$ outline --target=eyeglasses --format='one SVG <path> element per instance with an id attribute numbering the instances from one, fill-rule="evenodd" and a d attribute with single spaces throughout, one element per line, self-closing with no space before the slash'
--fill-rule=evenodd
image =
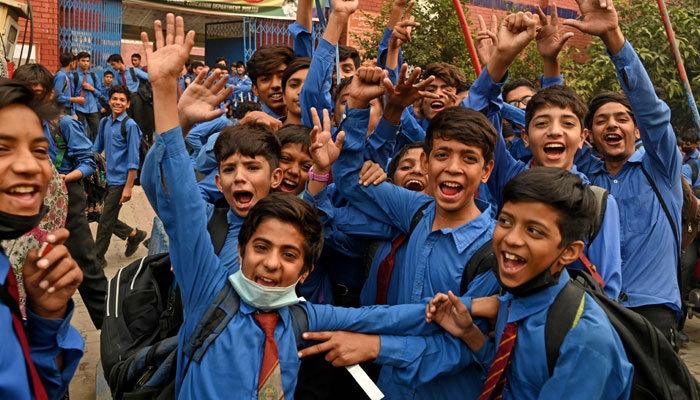
<path id="1" fill-rule="evenodd" d="M 528 102 L 532 99 L 532 96 L 526 96 L 522 98 L 518 100 L 518 99 L 510 101 L 507 103 L 515 107 L 519 107 L 519 104 L 522 104 L 523 106 L 527 106 Z"/>

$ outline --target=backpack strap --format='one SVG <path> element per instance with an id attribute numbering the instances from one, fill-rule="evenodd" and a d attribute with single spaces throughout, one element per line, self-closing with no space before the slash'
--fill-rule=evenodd
<path id="1" fill-rule="evenodd" d="M 228 224 L 227 215 L 230 207 L 224 198 L 216 202 L 212 216 L 207 225 L 207 230 L 209 233 L 211 241 L 214 247 L 215 253 L 218 255 L 224 246 L 228 231 Z"/>
<path id="2" fill-rule="evenodd" d="M 96 80 L 96 76 L 94 72 L 91 72 L 89 73 L 92 79 L 94 87 L 97 87 L 98 85 L 98 81 Z"/>
<path id="3" fill-rule="evenodd" d="M 130 116 L 126 115 L 124 119 L 122 120 L 120 130 L 121 128 L 121 134 L 124 140 L 126 141 L 127 139 L 127 133 L 126 126 L 127 122 L 132 118 Z"/>
<path id="4" fill-rule="evenodd" d="M 61 92 L 63 94 L 65 94 L 66 90 L 68 87 L 69 82 L 69 78 L 67 74 L 60 71 L 56 73 L 58 74 L 60 73 L 66 77 L 66 78 L 62 87 Z"/>
<path id="5" fill-rule="evenodd" d="M 477 250 L 469 260 L 464 268 L 460 284 L 460 296 L 463 296 L 467 291 L 469 284 L 479 275 L 491 269 L 493 265 L 497 265 L 498 261 L 495 255 L 492 238 L 490 239 Z"/>
<path id="6" fill-rule="evenodd" d="M 49 131 L 58 149 L 58 150 L 54 159 L 53 164 L 56 169 L 60 168 L 66 156 L 68 147 L 66 139 L 60 127 L 60 123 L 61 119 L 59 119 L 48 122 Z"/>
<path id="7" fill-rule="evenodd" d="M 566 336 L 571 329 L 577 326 L 585 305 L 585 291 L 581 287 L 576 285 L 570 280 L 559 293 L 548 310 L 545 328 L 545 339 L 546 353 L 549 372 L 549 376 L 553 376 L 553 371 L 558 359 L 560 348 Z"/>
<path id="8" fill-rule="evenodd" d="M 579 259 L 583 265 L 586 270 L 601 287 L 605 287 L 604 281 L 602 277 L 598 272 L 596 266 L 588 259 L 586 255 L 582 252 L 579 257 Z"/>
<path id="9" fill-rule="evenodd" d="M 133 81 L 135 82 L 139 82 L 139 81 L 134 71 L 134 68 L 132 67 L 130 67 L 129 70 Z"/>
<path id="10" fill-rule="evenodd" d="M 589 236 L 589 246 L 597 236 L 600 230 L 606 212 L 607 204 L 607 200 L 610 193 L 605 189 L 601 187 L 593 185 L 589 185 L 588 187 L 593 193 L 595 195 L 597 208 L 598 211 L 594 220 L 593 228 Z"/>
<path id="11" fill-rule="evenodd" d="M 408 233 L 407 234 L 407 240 L 424 216 L 423 211 L 427 208 L 430 203 L 431 202 L 427 202 L 418 209 L 412 218 Z"/>
<path id="12" fill-rule="evenodd" d="M 693 160 L 691 160 L 688 164 L 690 165 L 692 172 L 692 181 L 690 182 L 691 186 L 697 181 L 699 170 L 697 163 L 697 161 Z"/>
<path id="13" fill-rule="evenodd" d="M 296 304 L 288 307 L 290 314 L 292 325 L 293 330 L 296 338 L 297 349 L 300 350 L 306 347 L 306 342 L 303 340 L 302 335 L 305 332 L 309 331 L 309 326 L 308 317 L 304 309 L 300 305 Z"/>
<path id="14" fill-rule="evenodd" d="M 73 85 L 74 89 L 76 89 L 78 88 L 79 76 L 77 71 L 75 71 L 72 73 L 73 77 Z"/>

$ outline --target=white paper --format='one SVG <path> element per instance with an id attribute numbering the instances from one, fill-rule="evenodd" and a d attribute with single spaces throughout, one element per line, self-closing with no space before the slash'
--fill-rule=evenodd
<path id="1" fill-rule="evenodd" d="M 359 364 L 355 364 L 345 367 L 352 376 L 368 396 L 372 400 L 379 400 L 384 398 L 384 395 L 376 385 L 369 377 Z"/>

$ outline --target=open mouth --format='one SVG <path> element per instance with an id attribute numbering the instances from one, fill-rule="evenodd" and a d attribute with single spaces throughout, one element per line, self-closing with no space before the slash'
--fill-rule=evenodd
<path id="1" fill-rule="evenodd" d="M 453 197 L 459 194 L 463 190 L 463 186 L 461 184 L 454 182 L 444 182 L 439 184 L 440 191 L 444 197 Z"/>
<path id="2" fill-rule="evenodd" d="M 293 192 L 297 189 L 298 185 L 299 184 L 289 179 L 285 178 L 286 179 L 283 179 L 280 185 L 280 189 L 281 191 L 289 193 L 289 192 Z"/>
<path id="3" fill-rule="evenodd" d="M 406 183 L 402 186 L 405 188 L 412 191 L 421 192 L 425 189 L 425 185 L 421 181 L 413 179 L 406 181 Z"/>
<path id="4" fill-rule="evenodd" d="M 6 195 L 15 203 L 17 207 L 22 208 L 35 208 L 37 205 L 39 193 L 38 186 L 30 185 L 16 185 L 8 189 L 3 193 Z"/>
<path id="5" fill-rule="evenodd" d="M 240 208 L 247 208 L 251 206 L 253 198 L 253 194 L 251 192 L 245 191 L 236 191 L 233 195 L 236 205 Z"/>
<path id="6" fill-rule="evenodd" d="M 278 281 L 275 280 L 270 278 L 265 277 L 258 275 L 256 275 L 254 281 L 259 284 L 264 286 L 273 287 L 278 285 Z"/>
<path id="7" fill-rule="evenodd" d="M 550 143 L 545 145 L 544 150 L 545 153 L 548 159 L 557 159 L 561 157 L 565 150 L 565 146 L 563 144 L 559 143 Z"/>
<path id="8" fill-rule="evenodd" d="M 269 99 L 272 101 L 283 101 L 283 96 L 281 92 L 277 93 L 274 93 L 270 94 Z"/>
<path id="9" fill-rule="evenodd" d="M 501 270 L 506 274 L 512 275 L 517 273 L 525 267 L 527 263 L 525 259 L 512 253 L 506 252 L 501 252 L 502 262 L 502 266 Z"/>
<path id="10" fill-rule="evenodd" d="M 430 103 L 430 106 L 433 111 L 438 112 L 442 110 L 445 107 L 444 102 L 440 101 L 434 101 Z"/>
<path id="11" fill-rule="evenodd" d="M 621 144 L 623 139 L 624 138 L 620 135 L 615 133 L 610 133 L 612 134 L 608 134 L 604 135 L 604 140 L 607 144 L 611 146 L 615 146 Z"/>

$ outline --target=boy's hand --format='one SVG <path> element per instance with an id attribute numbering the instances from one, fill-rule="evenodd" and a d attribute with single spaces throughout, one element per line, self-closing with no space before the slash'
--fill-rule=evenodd
<path id="1" fill-rule="evenodd" d="M 174 88 L 173 82 L 177 80 L 183 67 L 189 56 L 194 43 L 195 31 L 189 31 L 185 36 L 184 29 L 184 22 L 181 16 L 176 17 L 171 13 L 166 14 L 166 34 L 164 38 L 162 28 L 162 22 L 159 20 L 154 21 L 155 39 L 155 46 L 157 50 L 153 51 L 152 47 L 149 43 L 148 35 L 145 31 L 141 33 L 141 37 L 148 66 L 148 73 L 151 84 L 154 88 L 161 87 Z"/>
<path id="2" fill-rule="evenodd" d="M 624 45 L 625 41 L 624 37 L 619 27 L 618 16 L 613 4 L 612 0 L 577 0 L 583 21 L 571 19 L 566 20 L 562 23 L 577 29 L 584 33 L 600 37 L 606 45 L 611 54 L 616 54 L 621 50 Z"/>
<path id="3" fill-rule="evenodd" d="M 121 205 L 127 202 L 131 199 L 132 195 L 132 187 L 128 186 L 125 185 L 122 191 L 122 194 L 120 200 L 119 205 Z"/>
<path id="4" fill-rule="evenodd" d="M 348 17 L 356 11 L 359 5 L 359 0 L 331 0 L 331 13 L 338 13 Z"/>
<path id="5" fill-rule="evenodd" d="M 377 185 L 385 181 L 387 177 L 386 173 L 379 164 L 374 162 L 370 160 L 364 161 L 364 163 L 360 172 L 359 179 L 359 184 L 366 186 L 369 186 L 370 184 Z"/>
<path id="6" fill-rule="evenodd" d="M 29 307 L 33 312 L 42 317 L 52 319 L 60 319 L 66 316 L 68 302 L 82 281 L 83 275 L 75 260 L 71 256 L 67 249 L 63 244 L 67 239 L 70 233 L 65 229 L 59 229 L 47 235 L 46 241 L 53 248 L 41 258 L 36 248 L 29 251 L 23 265 L 22 270 Z"/>
<path id="7" fill-rule="evenodd" d="M 96 89 L 93 86 L 86 82 L 82 83 L 82 88 L 89 91 L 93 91 Z"/>
<path id="8" fill-rule="evenodd" d="M 388 44 L 388 49 L 398 49 L 404 44 L 412 41 L 411 36 L 412 29 L 421 25 L 417 22 L 415 22 L 415 17 L 410 15 L 415 2 L 414 0 L 405 10 L 402 19 L 398 22 L 394 28 Z"/>
<path id="9" fill-rule="evenodd" d="M 376 67 L 362 66 L 357 71 L 350 85 L 349 92 L 348 103 L 347 107 L 355 109 L 363 109 L 367 108 L 371 100 L 384 94 L 385 89 L 381 82 L 388 76 L 388 72 Z"/>
<path id="10" fill-rule="evenodd" d="M 474 351 L 478 350 L 484 343 L 485 337 L 474 323 L 468 310 L 461 300 L 449 290 L 447 295 L 440 293 L 433 297 L 426 306 L 426 322 L 430 322 L 435 321 L 444 329 L 454 336 L 462 340 Z"/>
<path id="11" fill-rule="evenodd" d="M 557 58 L 566 41 L 575 35 L 573 32 L 562 33 L 559 29 L 558 24 L 558 13 L 556 3 L 551 3 L 551 17 L 549 21 L 543 10 L 537 4 L 536 9 L 541 27 L 536 37 L 536 41 L 539 53 L 544 58 Z"/>
<path id="12" fill-rule="evenodd" d="M 387 101 L 387 107 L 392 106 L 398 107 L 402 110 L 412 104 L 416 101 L 423 98 L 433 99 L 437 99 L 441 98 L 438 94 L 425 91 L 425 88 L 433 82 L 435 77 L 431 76 L 417 84 L 421 71 L 419 67 L 415 68 L 407 80 L 406 76 L 408 65 L 404 63 L 400 70 L 396 87 L 387 76 L 383 80 L 383 84 L 386 89 Z"/>
<path id="13" fill-rule="evenodd" d="M 221 71 L 217 69 L 205 80 L 207 68 L 198 75 L 194 81 L 183 93 L 178 104 L 180 124 L 183 128 L 183 133 L 186 133 L 195 123 L 213 120 L 226 112 L 218 107 L 230 94 L 233 90 L 233 87 L 225 88 L 228 78 L 228 74 L 221 75 Z"/>
<path id="14" fill-rule="evenodd" d="M 314 173 L 318 175 L 324 175 L 329 173 L 331 166 L 339 156 L 343 144 L 345 133 L 341 131 L 337 133 L 336 139 L 333 143 L 331 132 L 331 121 L 328 110 L 324 109 L 323 114 L 324 119 L 322 128 L 319 116 L 315 108 L 311 108 L 312 121 L 314 126 L 310 134 L 311 145 L 310 151 L 313 162 Z"/>
<path id="15" fill-rule="evenodd" d="M 271 131 L 275 132 L 282 127 L 282 122 L 266 113 L 261 111 L 249 111 L 243 118 L 238 121 L 239 124 L 243 124 L 258 123 L 266 125 Z"/>
<path id="16" fill-rule="evenodd" d="M 496 82 L 501 82 L 511 64 L 520 52 L 536 37 L 537 31 L 537 19 L 529 12 L 519 12 L 515 14 L 508 15 L 501 24 L 498 35 L 498 44 L 495 52 L 491 54 L 491 58 L 487 70 L 492 79 Z"/>
<path id="17" fill-rule="evenodd" d="M 489 63 L 491 55 L 498 45 L 498 38 L 497 33 L 499 28 L 497 15 L 493 14 L 491 16 L 491 29 L 488 29 L 484 20 L 481 15 L 478 16 L 479 24 L 479 29 L 476 33 L 477 39 L 477 55 L 483 67 Z"/>
<path id="18" fill-rule="evenodd" d="M 378 358 L 381 342 L 379 335 L 372 335 L 342 331 L 335 331 L 333 332 L 307 332 L 303 334 L 304 340 L 322 341 L 322 343 L 308 347 L 299 351 L 298 356 L 302 358 L 321 353 L 328 352 L 325 357 L 326 361 L 331 362 L 336 367 L 351 365 Z"/>

